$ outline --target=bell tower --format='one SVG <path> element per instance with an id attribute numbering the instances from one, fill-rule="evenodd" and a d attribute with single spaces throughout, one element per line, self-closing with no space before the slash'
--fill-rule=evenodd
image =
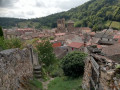
<path id="1" fill-rule="evenodd" d="M 58 19 L 57 22 L 57 31 L 60 32 L 65 32 L 65 19 L 64 18 L 62 19 Z"/>

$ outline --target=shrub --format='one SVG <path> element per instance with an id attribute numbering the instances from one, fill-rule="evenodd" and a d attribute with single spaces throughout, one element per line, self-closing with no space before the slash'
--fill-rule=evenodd
<path id="1" fill-rule="evenodd" d="M 65 76 L 74 77 L 78 77 L 83 74 L 84 68 L 84 61 L 87 55 L 87 54 L 80 52 L 77 51 L 70 53 L 64 57 L 61 64 L 62 64 L 62 68 L 65 75 Z"/>
<path id="2" fill-rule="evenodd" d="M 22 41 L 20 39 L 16 38 L 13 38 L 9 40 L 4 40 L 4 41 L 6 48 L 6 49 L 17 48 L 21 48 L 22 44 Z"/>
<path id="3" fill-rule="evenodd" d="M 22 46 L 22 41 L 17 38 L 13 38 L 8 40 L 9 39 L 4 39 L 2 36 L 0 39 L 0 48 L 4 49 L 3 50 L 7 49 L 16 48 L 21 48 Z"/>

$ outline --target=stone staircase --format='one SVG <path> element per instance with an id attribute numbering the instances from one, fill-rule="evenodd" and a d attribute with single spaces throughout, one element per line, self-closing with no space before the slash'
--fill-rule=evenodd
<path id="1" fill-rule="evenodd" d="M 42 74 L 41 73 L 41 66 L 39 65 L 37 65 L 33 67 L 33 74 L 35 78 L 40 79 Z"/>

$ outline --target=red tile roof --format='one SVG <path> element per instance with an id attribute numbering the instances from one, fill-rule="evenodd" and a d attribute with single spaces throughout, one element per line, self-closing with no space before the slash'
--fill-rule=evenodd
<path id="1" fill-rule="evenodd" d="M 73 42 L 67 46 L 77 48 L 79 48 L 83 46 L 84 44 L 83 43 Z"/>
<path id="2" fill-rule="evenodd" d="M 57 33 L 54 35 L 59 36 L 65 35 L 65 33 Z"/>
<path id="3" fill-rule="evenodd" d="M 120 43 L 120 39 L 118 39 L 118 43 Z"/>
<path id="4" fill-rule="evenodd" d="M 91 32 L 90 34 L 91 36 L 95 36 L 96 33 L 95 32 Z"/>
<path id="5" fill-rule="evenodd" d="M 102 49 L 102 46 L 101 45 L 97 45 L 98 50 L 99 49 Z"/>
<path id="6" fill-rule="evenodd" d="M 54 48 L 62 46 L 63 45 L 59 42 L 57 43 L 55 43 L 52 45 Z"/>
<path id="7" fill-rule="evenodd" d="M 116 35 L 115 34 L 114 39 L 120 39 L 120 35 Z"/>
<path id="8" fill-rule="evenodd" d="M 39 37 L 43 37 L 45 35 L 40 34 Z"/>

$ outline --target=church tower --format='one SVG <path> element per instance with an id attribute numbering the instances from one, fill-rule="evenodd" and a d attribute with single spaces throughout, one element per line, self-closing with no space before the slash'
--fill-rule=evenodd
<path id="1" fill-rule="evenodd" d="M 58 19 L 57 22 L 57 32 L 65 32 L 65 19 L 64 18 L 62 19 Z"/>

